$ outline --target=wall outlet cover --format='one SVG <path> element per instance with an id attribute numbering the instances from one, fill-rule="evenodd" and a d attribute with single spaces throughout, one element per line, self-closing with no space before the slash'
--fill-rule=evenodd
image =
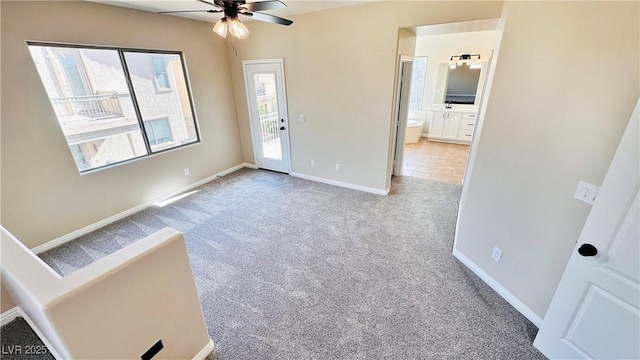
<path id="1" fill-rule="evenodd" d="M 492 258 L 497 262 L 500 262 L 501 260 L 502 254 L 503 254 L 502 250 L 494 246 L 492 254 Z"/>

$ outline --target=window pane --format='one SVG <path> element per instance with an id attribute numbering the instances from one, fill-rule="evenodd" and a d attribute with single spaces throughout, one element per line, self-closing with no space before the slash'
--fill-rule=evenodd
<path id="1" fill-rule="evenodd" d="M 147 133 L 147 137 L 153 149 L 154 145 L 160 144 L 173 141 L 172 135 L 171 134 L 170 127 L 167 117 L 166 118 L 148 121 L 145 122 L 145 128 Z"/>
<path id="2" fill-rule="evenodd" d="M 145 128 L 152 127 L 146 130 L 153 152 L 179 146 L 185 144 L 198 141 L 195 124 L 191 110 L 190 99 L 184 75 L 183 66 L 180 55 L 170 54 L 135 52 L 124 52 L 127 65 Z"/>
<path id="3" fill-rule="evenodd" d="M 77 166 L 80 172 L 146 155 L 147 153 L 142 134 L 135 112 L 118 52 L 116 50 L 71 48 L 36 45 L 29 45 L 30 52 Z"/>
<path id="4" fill-rule="evenodd" d="M 427 57 L 419 57 L 414 59 L 412 71 L 412 78 L 410 100 L 410 104 L 409 106 L 410 110 L 421 110 L 422 105 L 423 93 L 425 83 L 427 63 Z"/>
<path id="5" fill-rule="evenodd" d="M 170 88 L 166 69 L 167 64 L 165 64 L 164 59 L 160 57 L 153 57 L 152 59 L 157 83 L 158 87 L 162 89 L 166 89 Z"/>

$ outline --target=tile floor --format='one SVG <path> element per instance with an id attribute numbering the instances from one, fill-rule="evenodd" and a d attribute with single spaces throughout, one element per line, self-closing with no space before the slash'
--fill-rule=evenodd
<path id="1" fill-rule="evenodd" d="M 405 144 L 404 150 L 403 175 L 422 178 L 449 183 L 462 184 L 465 169 L 469 151 L 469 145 L 452 144 L 429 141 L 425 138 L 421 138 L 418 143 L 410 144 Z"/>

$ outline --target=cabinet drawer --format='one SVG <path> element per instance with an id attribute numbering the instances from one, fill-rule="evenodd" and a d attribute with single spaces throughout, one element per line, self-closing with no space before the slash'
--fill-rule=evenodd
<path id="1" fill-rule="evenodd" d="M 463 119 L 460 126 L 460 130 L 468 130 L 472 132 L 475 127 L 475 120 L 471 120 Z"/>
<path id="2" fill-rule="evenodd" d="M 465 120 L 475 120 L 477 116 L 477 114 L 471 113 L 465 113 L 462 115 L 462 119 Z"/>
<path id="3" fill-rule="evenodd" d="M 472 139 L 473 134 L 473 130 L 460 130 L 458 139 L 461 141 L 469 141 L 469 143 Z"/>

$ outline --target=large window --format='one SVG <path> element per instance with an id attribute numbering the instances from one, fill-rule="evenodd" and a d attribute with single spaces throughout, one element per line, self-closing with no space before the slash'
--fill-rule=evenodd
<path id="1" fill-rule="evenodd" d="M 183 60 L 180 52 L 157 51 L 63 45 L 28 42 L 29 49 L 52 106 L 58 122 L 62 129 L 74 160 L 80 172 L 84 172 L 197 142 L 199 138 Z"/>
<path id="2" fill-rule="evenodd" d="M 413 62 L 412 75 L 411 89 L 410 94 L 410 110 L 422 110 L 422 105 L 424 89 L 425 85 L 427 64 L 427 57 L 416 57 Z"/>

